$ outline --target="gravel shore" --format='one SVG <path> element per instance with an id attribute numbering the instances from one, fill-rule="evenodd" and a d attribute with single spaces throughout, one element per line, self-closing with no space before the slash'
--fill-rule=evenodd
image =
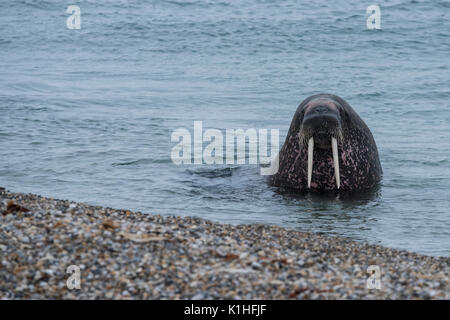
<path id="1" fill-rule="evenodd" d="M 357 242 L 347 239 L 291 230 L 276 226 L 258 225 L 227 225 L 191 217 L 170 217 L 101 207 L 43 197 L 31 194 L 13 193 L 0 187 L 0 298 L 7 299 L 243 299 L 450 299 L 449 272 L 450 258 L 428 256 Z M 367 268 L 371 265 L 379 266 L 381 273 L 381 289 L 367 289 Z M 80 266 L 81 288 L 69 290 L 66 283 L 71 274 L 66 271 L 70 265 Z"/>

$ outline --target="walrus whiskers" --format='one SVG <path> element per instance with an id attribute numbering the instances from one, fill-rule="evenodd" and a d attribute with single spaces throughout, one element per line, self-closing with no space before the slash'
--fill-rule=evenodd
<path id="1" fill-rule="evenodd" d="M 334 164 L 335 176 L 337 188 L 338 190 L 340 187 L 340 174 L 339 163 L 338 150 L 337 139 L 334 137 L 332 137 L 331 141 L 332 147 L 332 151 Z"/>

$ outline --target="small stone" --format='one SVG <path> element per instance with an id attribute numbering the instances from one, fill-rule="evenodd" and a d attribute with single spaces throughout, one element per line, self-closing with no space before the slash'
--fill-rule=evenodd
<path id="1" fill-rule="evenodd" d="M 114 295 L 114 293 L 110 291 L 106 293 L 105 296 L 106 299 L 112 299 Z"/>
<path id="2" fill-rule="evenodd" d="M 201 300 L 205 299 L 205 297 L 203 293 L 198 293 L 191 298 L 193 300 Z"/>
<path id="3" fill-rule="evenodd" d="M 30 238 L 27 236 L 21 236 L 20 238 L 19 236 L 19 241 L 23 242 L 24 243 L 28 243 L 30 242 Z"/>
<path id="4" fill-rule="evenodd" d="M 249 254 L 248 252 L 244 252 L 239 255 L 239 259 L 242 260 L 246 259 L 249 255 Z"/>

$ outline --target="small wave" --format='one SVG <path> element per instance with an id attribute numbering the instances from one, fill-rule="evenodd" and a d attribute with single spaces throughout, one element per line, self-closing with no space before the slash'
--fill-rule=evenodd
<path id="1" fill-rule="evenodd" d="M 0 39 L 0 45 L 12 43 L 12 41 L 3 39 Z"/>
<path id="2" fill-rule="evenodd" d="M 202 177 L 209 178 L 231 177 L 233 175 L 233 171 L 237 171 L 240 167 L 238 166 L 236 167 L 227 167 L 223 168 L 207 169 L 189 169 L 185 170 L 190 174 L 193 175 L 197 175 Z"/>
<path id="3" fill-rule="evenodd" d="M 12 1 L 10 4 L 10 6 L 17 5 L 23 5 L 28 7 L 32 7 L 36 9 L 45 10 L 51 9 L 55 8 L 54 4 L 50 1 L 40 0 L 41 1 L 29 0 L 23 0 L 21 1 Z"/>
<path id="4" fill-rule="evenodd" d="M 207 2 L 199 1 L 182 1 L 170 0 L 168 1 L 164 1 L 164 3 L 180 7 L 207 7 L 212 5 L 219 6 L 230 6 L 231 4 L 227 2 L 221 1 L 222 2 L 214 1 L 205 1 Z"/>
<path id="5" fill-rule="evenodd" d="M 160 159 L 141 159 L 129 161 L 112 163 L 112 166 L 131 166 L 145 164 L 159 164 L 170 163 L 171 161 L 171 159 L 167 158 L 164 158 Z"/>

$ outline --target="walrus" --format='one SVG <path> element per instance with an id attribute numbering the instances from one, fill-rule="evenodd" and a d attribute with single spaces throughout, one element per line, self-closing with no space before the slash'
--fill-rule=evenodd
<path id="1" fill-rule="evenodd" d="M 350 192 L 371 189 L 378 185 L 381 179 L 382 171 L 376 144 L 371 132 L 365 123 L 348 103 L 336 95 L 322 93 L 308 97 L 299 105 L 294 115 L 285 141 L 278 155 L 278 171 L 270 177 L 270 185 L 302 192 Z"/>

